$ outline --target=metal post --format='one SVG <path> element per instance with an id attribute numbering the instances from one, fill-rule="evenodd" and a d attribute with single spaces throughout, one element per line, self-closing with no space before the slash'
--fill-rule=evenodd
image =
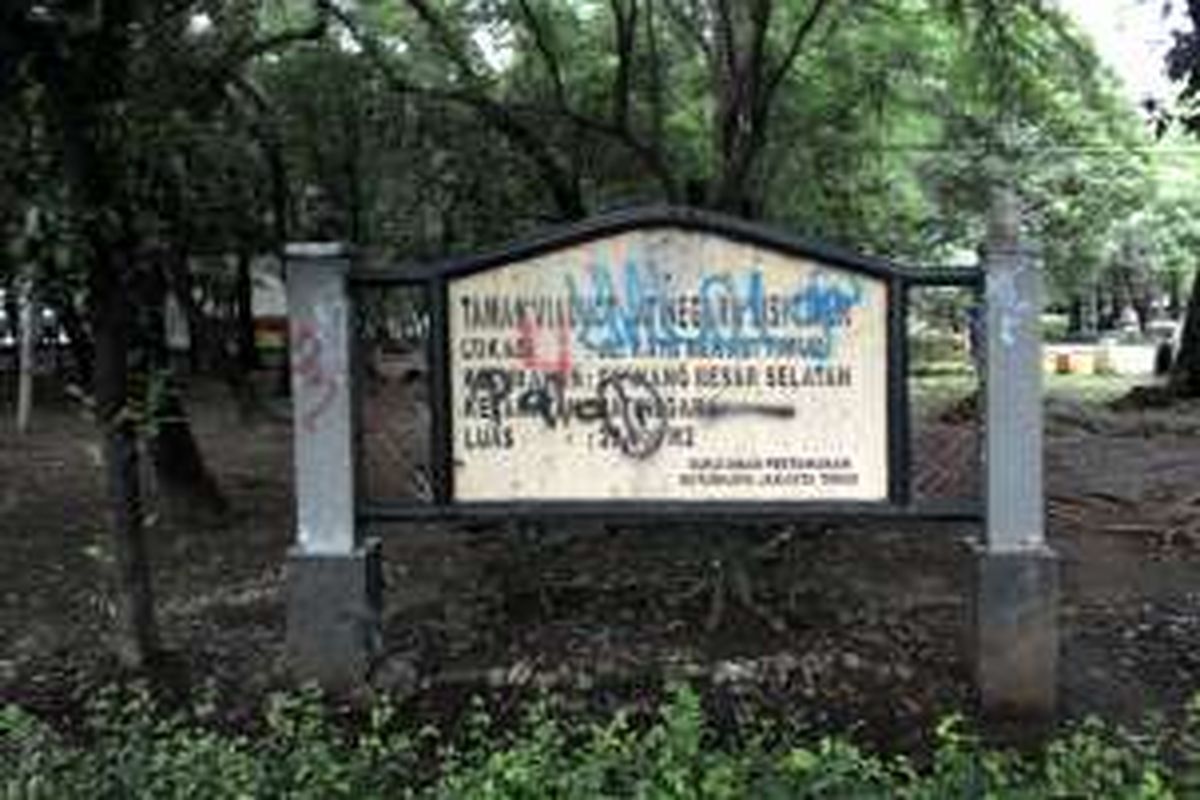
<path id="1" fill-rule="evenodd" d="M 339 243 L 302 243 L 287 247 L 287 290 L 293 419 L 297 536 L 288 560 L 287 650 L 291 671 L 300 680 L 314 680 L 332 690 L 345 690 L 362 683 L 379 648 L 380 575 L 377 545 L 363 543 L 356 528 L 355 498 L 353 386 L 351 365 L 352 317 L 347 287 L 350 252 Z"/>
<path id="2" fill-rule="evenodd" d="M 1056 704 L 1058 641 L 1058 563 L 1044 533 L 1042 366 L 1040 332 L 1040 273 L 1035 252 L 1020 242 L 1020 218 L 1015 193 L 1006 188 L 997 190 L 993 200 L 987 257 L 986 290 L 986 537 L 978 555 L 975 617 L 977 686 L 984 713 L 991 717 L 1037 718 L 1052 715 Z"/>

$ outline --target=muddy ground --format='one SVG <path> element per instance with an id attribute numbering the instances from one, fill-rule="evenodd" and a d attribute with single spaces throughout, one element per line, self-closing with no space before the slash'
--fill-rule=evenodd
<path id="1" fill-rule="evenodd" d="M 664 681 L 681 676 L 705 685 L 713 712 L 731 721 L 763 712 L 793 724 L 846 730 L 899 746 L 917 745 L 926 722 L 972 705 L 966 645 L 973 525 L 885 525 L 879 522 L 756 526 L 563 524 L 541 530 L 517 524 L 376 529 L 386 552 L 385 656 L 372 678 L 377 686 L 401 694 L 414 717 L 452 725 L 468 696 L 480 693 L 509 708 L 549 687 L 587 708 L 654 702 Z M 1046 440 L 1049 533 L 1063 565 L 1061 704 L 1065 719 L 1095 713 L 1132 722 L 1149 710 L 1173 708 L 1200 687 L 1200 408 L 1116 412 L 1067 397 L 1051 401 Z M 119 676 L 104 646 L 112 610 L 101 476 L 91 424 L 77 408 L 45 386 L 31 435 L 16 435 L 10 405 L 0 406 L 0 701 L 16 701 L 50 714 L 71 715 L 97 687 Z M 175 683 L 218 685 L 233 714 L 250 713 L 265 691 L 288 684 L 280 661 L 283 641 L 282 568 L 292 528 L 290 430 L 282 420 L 242 424 L 221 386 L 200 385 L 191 400 L 197 436 L 235 511 L 228 525 L 200 528 L 150 516 L 156 590 L 164 638 L 176 654 Z M 917 491 L 924 496 L 969 495 L 978 491 L 977 436 L 972 417 L 929 405 L 916 409 Z M 421 439 L 412 429 L 411 385 L 391 374 L 367 407 L 372 492 L 426 490 L 411 464 Z"/>

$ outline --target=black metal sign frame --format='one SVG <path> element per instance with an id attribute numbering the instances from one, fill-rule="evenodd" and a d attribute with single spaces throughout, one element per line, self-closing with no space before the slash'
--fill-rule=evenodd
<path id="1" fill-rule="evenodd" d="M 672 207 L 648 207 L 596 217 L 488 252 L 416 269 L 376 270 L 354 269 L 349 278 L 352 289 L 419 285 L 425 293 L 430 322 L 427 354 L 430 371 L 432 502 L 360 500 L 357 514 L 364 523 L 454 519 L 573 518 L 636 519 L 791 518 L 862 517 L 982 521 L 982 506 L 976 501 L 913 502 L 911 492 L 910 406 L 907 325 L 911 287 L 964 287 L 982 293 L 983 271 L 972 268 L 910 268 L 809 242 L 757 224 L 696 209 Z M 888 491 L 885 501 L 757 500 L 455 501 L 450 376 L 448 288 L 452 280 L 626 232 L 646 229 L 671 229 L 704 233 L 825 264 L 883 282 L 887 299 L 887 437 Z"/>

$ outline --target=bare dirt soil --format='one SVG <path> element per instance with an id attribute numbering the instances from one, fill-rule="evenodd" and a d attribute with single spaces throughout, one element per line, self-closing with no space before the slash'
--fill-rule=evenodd
<path id="1" fill-rule="evenodd" d="M 470 696 L 481 693 L 508 709 L 544 689 L 556 689 L 584 708 L 655 702 L 665 681 L 684 677 L 705 687 L 713 711 L 732 723 L 762 712 L 795 725 L 858 730 L 864 737 L 919 748 L 919 732 L 944 713 L 972 708 L 967 640 L 974 526 L 861 523 L 761 525 L 703 524 L 647 527 L 581 522 L 540 529 L 526 525 L 382 527 L 386 578 L 384 657 L 372 677 L 377 687 L 401 694 L 415 717 L 451 725 Z M 1050 402 L 1047 438 L 1048 528 L 1063 565 L 1061 698 L 1064 717 L 1095 713 L 1126 720 L 1178 704 L 1200 687 L 1200 408 L 1114 411 L 1059 399 Z M 17 436 L 9 405 L 0 405 L 0 701 L 16 701 L 50 714 L 72 715 L 97 687 L 119 676 L 104 647 L 112 609 L 101 475 L 91 425 L 75 406 L 53 398 L 39 406 L 32 434 Z M 200 385 L 191 401 L 196 434 L 236 513 L 226 526 L 203 530 L 149 516 L 160 622 L 176 658 L 175 685 L 216 684 L 235 714 L 249 713 L 265 692 L 288 684 L 281 661 L 283 637 L 282 574 L 292 528 L 290 428 L 282 421 L 243 425 L 221 387 Z M 419 460 L 421 415 L 411 411 L 415 383 L 391 374 L 368 403 L 366 431 L 377 442 L 370 456 L 371 490 L 425 491 L 410 462 Z M 970 415 L 936 414 L 924 409 L 915 428 L 918 495 L 957 495 L 978 492 L 978 437 Z"/>

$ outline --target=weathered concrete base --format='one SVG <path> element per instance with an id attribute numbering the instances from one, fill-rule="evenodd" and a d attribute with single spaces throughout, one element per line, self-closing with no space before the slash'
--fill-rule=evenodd
<path id="1" fill-rule="evenodd" d="M 1015 551 L 990 552 L 981 549 L 976 552 L 975 597 L 973 619 L 974 641 L 973 654 L 977 691 L 982 713 L 986 719 L 1035 722 L 1053 717 L 1056 708 L 1059 647 L 1059 561 L 1051 548 L 1042 547 Z"/>
<path id="2" fill-rule="evenodd" d="M 287 622 L 286 647 L 289 668 L 294 678 L 302 682 L 315 681 L 328 691 L 343 692 L 364 685 L 373 660 L 381 650 L 382 571 L 378 542 L 372 542 L 346 555 L 311 554 L 293 550 L 289 555 L 287 567 Z"/>

